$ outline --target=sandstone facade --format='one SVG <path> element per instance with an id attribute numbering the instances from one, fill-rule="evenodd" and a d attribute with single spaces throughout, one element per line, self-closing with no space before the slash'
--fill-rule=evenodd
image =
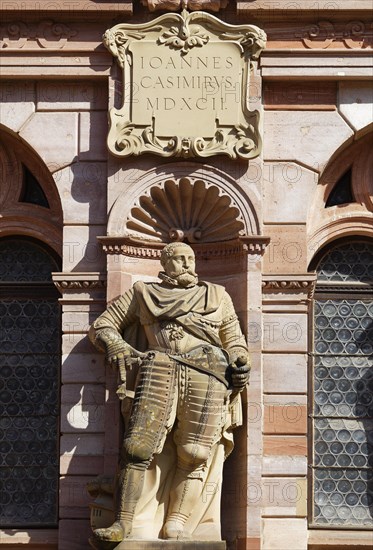
<path id="1" fill-rule="evenodd" d="M 62 310 L 61 329 L 58 524 L 51 527 L 4 527 L 0 532 L 0 547 L 75 550 L 87 548 L 91 499 L 85 485 L 99 474 L 112 475 L 116 468 L 121 429 L 120 413 L 115 394 L 116 380 L 86 337 L 90 324 L 110 302 L 139 279 L 149 281 L 157 276 L 159 247 L 134 246 L 119 235 L 122 227 L 142 197 L 149 197 L 152 189 L 170 181 L 180 190 L 183 177 L 192 185 L 201 180 L 205 189 L 215 187 L 219 196 L 228 196 L 246 235 L 236 248 L 219 241 L 196 252 L 200 277 L 227 286 L 247 335 L 253 363 L 251 382 L 244 399 L 245 425 L 236 433 L 236 448 L 227 465 L 223 489 L 223 537 L 233 550 L 300 550 L 370 548 L 373 535 L 365 527 L 341 530 L 335 525 L 312 525 L 313 489 L 311 481 L 312 447 L 312 344 L 313 308 L 317 262 L 338 238 L 372 239 L 372 172 L 371 153 L 373 116 L 371 50 L 373 38 L 369 3 L 363 0 L 326 2 L 248 1 L 212 2 L 211 10 L 228 24 L 255 24 L 267 33 L 267 46 L 254 66 L 248 100 L 250 108 L 262 110 L 262 153 L 255 159 L 246 160 L 215 156 L 204 159 L 167 159 L 151 155 L 116 158 L 107 151 L 107 110 L 121 102 L 124 93 L 120 69 L 102 43 L 102 34 L 116 23 L 147 23 L 162 2 L 82 2 L 27 2 L 4 2 L 0 10 L 2 16 L 1 153 L 4 181 L 0 190 L 0 238 L 28 237 L 47 246 L 61 262 L 53 277 Z M 21 163 L 33 174 L 48 200 L 48 209 L 19 200 L 23 183 Z M 325 207 L 331 191 L 350 168 L 353 201 Z M 209 9 L 209 2 L 194 2 L 198 9 Z"/>

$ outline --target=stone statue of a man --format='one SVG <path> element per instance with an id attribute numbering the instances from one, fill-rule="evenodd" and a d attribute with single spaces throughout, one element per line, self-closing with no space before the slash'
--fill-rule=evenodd
<path id="1" fill-rule="evenodd" d="M 161 261 L 164 271 L 159 274 L 161 283 L 138 282 L 110 306 L 91 326 L 90 337 L 94 344 L 106 353 L 107 362 L 123 374 L 136 360 L 140 364 L 128 428 L 124 436 L 117 490 L 116 521 L 108 528 L 94 530 L 95 541 L 118 541 L 133 536 L 132 527 L 144 486 L 145 475 L 155 457 L 162 453 L 166 438 L 170 432 L 176 449 L 174 471 L 165 508 L 163 524 L 159 533 L 159 539 L 193 539 L 193 534 L 188 527 L 189 519 L 197 507 L 202 506 L 201 487 L 208 473 L 215 449 L 231 425 L 231 401 L 247 384 L 250 370 L 247 347 L 230 297 L 222 286 L 198 281 L 195 271 L 195 256 L 191 247 L 181 242 L 168 244 L 162 251 Z M 146 352 L 139 352 L 126 341 L 126 329 L 136 325 L 146 334 Z M 123 384 L 118 393 L 125 391 Z M 222 460 L 219 475 L 222 476 Z"/>

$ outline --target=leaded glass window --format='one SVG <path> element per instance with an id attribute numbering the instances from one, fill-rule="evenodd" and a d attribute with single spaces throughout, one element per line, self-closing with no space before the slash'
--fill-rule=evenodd
<path id="1" fill-rule="evenodd" d="M 372 298 L 373 282 L 373 244 L 366 242 L 352 242 L 335 247 L 325 255 L 319 266 L 314 308 L 314 368 L 313 437 L 314 441 L 313 462 L 313 523 L 318 525 L 363 526 L 371 527 L 373 515 L 373 306 Z"/>
<path id="2" fill-rule="evenodd" d="M 54 526 L 57 522 L 59 389 L 60 335 L 60 317 L 57 293 L 51 279 L 51 272 L 59 270 L 57 263 L 45 249 L 28 239 L 0 239 L 0 459 L 0 526 L 5 527 Z"/>

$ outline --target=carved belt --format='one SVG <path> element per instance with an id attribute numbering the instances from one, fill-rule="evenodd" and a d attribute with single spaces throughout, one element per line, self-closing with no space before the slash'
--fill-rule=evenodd
<path id="1" fill-rule="evenodd" d="M 229 358 L 228 353 L 224 350 L 211 345 L 205 345 L 196 347 L 186 353 L 176 355 L 168 353 L 167 354 L 171 359 L 195 369 L 214 376 L 228 388 L 229 384 L 226 378 L 226 371 L 229 364 Z"/>

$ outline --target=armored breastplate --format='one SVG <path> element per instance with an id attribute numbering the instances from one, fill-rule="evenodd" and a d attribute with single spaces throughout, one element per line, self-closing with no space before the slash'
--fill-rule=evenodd
<path id="1" fill-rule="evenodd" d="M 152 324 L 143 326 L 144 328 L 148 342 L 148 348 L 177 354 L 186 353 L 197 346 L 205 344 L 206 341 L 198 338 L 189 333 L 180 325 L 176 322 L 172 321 L 163 321 L 161 322 L 156 322 Z"/>

